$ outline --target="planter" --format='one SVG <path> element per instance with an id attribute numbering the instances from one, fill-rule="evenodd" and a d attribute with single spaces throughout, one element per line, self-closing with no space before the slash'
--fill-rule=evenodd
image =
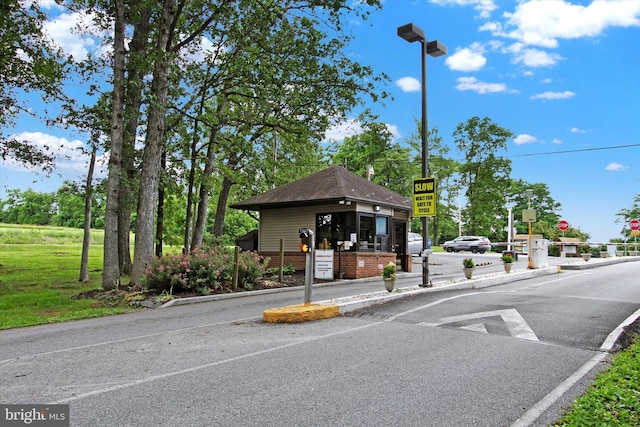
<path id="1" fill-rule="evenodd" d="M 620 257 L 624 256 L 624 251 L 622 250 L 616 250 L 615 253 L 616 257 Z"/>
<path id="2" fill-rule="evenodd" d="M 395 279 L 387 278 L 383 278 L 385 289 L 389 292 L 393 291 L 393 290 L 395 286 Z"/>
<path id="3" fill-rule="evenodd" d="M 510 273 L 512 267 L 512 263 L 505 263 L 507 262 L 503 263 L 504 269 L 506 273 Z"/>
<path id="4" fill-rule="evenodd" d="M 465 277 L 468 279 L 471 279 L 473 274 L 474 268 L 469 268 L 465 267 L 464 270 Z"/>
<path id="5" fill-rule="evenodd" d="M 600 257 L 603 258 L 607 258 L 608 256 L 608 252 L 606 251 L 600 251 Z"/>
<path id="6" fill-rule="evenodd" d="M 581 255 L 582 257 L 585 262 L 590 260 L 591 254 L 589 253 L 582 253 Z"/>

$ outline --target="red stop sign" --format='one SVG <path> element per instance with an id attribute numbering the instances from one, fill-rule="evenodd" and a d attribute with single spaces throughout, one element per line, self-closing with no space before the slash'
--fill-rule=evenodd
<path id="1" fill-rule="evenodd" d="M 568 229 L 569 227 L 569 223 L 565 220 L 560 220 L 558 223 L 558 228 L 563 231 Z"/>
<path id="2" fill-rule="evenodd" d="M 629 224 L 631 230 L 635 230 L 633 231 L 640 229 L 640 221 L 636 219 L 632 219 Z"/>

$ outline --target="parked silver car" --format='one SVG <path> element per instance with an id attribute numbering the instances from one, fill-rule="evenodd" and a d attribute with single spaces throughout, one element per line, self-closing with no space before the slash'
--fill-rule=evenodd
<path id="1" fill-rule="evenodd" d="M 422 251 L 423 247 L 423 238 L 420 234 L 412 232 L 408 232 L 408 241 L 407 254 L 412 255 L 420 255 Z M 431 247 L 431 239 L 429 239 L 428 244 L 428 249 L 432 248 Z"/>
<path id="2" fill-rule="evenodd" d="M 470 251 L 473 253 L 483 253 L 486 251 L 491 250 L 491 243 L 487 237 L 483 236 L 461 236 L 446 242 L 441 247 L 448 252 Z"/>

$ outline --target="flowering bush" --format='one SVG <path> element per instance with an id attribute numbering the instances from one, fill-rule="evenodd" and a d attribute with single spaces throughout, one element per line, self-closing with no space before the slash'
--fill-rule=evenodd
<path id="1" fill-rule="evenodd" d="M 148 289 L 172 293 L 184 291 L 193 291 L 203 294 L 208 294 L 214 290 L 229 287 L 232 283 L 234 263 L 233 249 L 220 247 L 203 250 L 197 249 L 189 253 L 181 254 L 169 254 L 153 258 L 146 270 L 141 282 Z M 240 252 L 238 260 L 238 283 L 245 287 L 264 274 L 269 261 L 254 252 Z"/>

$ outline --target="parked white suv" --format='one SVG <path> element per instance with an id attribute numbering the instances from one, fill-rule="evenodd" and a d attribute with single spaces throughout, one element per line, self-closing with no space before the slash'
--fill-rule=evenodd
<path id="1" fill-rule="evenodd" d="M 483 236 L 461 236 L 446 242 L 441 247 L 448 252 L 470 251 L 473 253 L 483 253 L 486 251 L 491 250 L 491 243 L 487 237 Z"/>

